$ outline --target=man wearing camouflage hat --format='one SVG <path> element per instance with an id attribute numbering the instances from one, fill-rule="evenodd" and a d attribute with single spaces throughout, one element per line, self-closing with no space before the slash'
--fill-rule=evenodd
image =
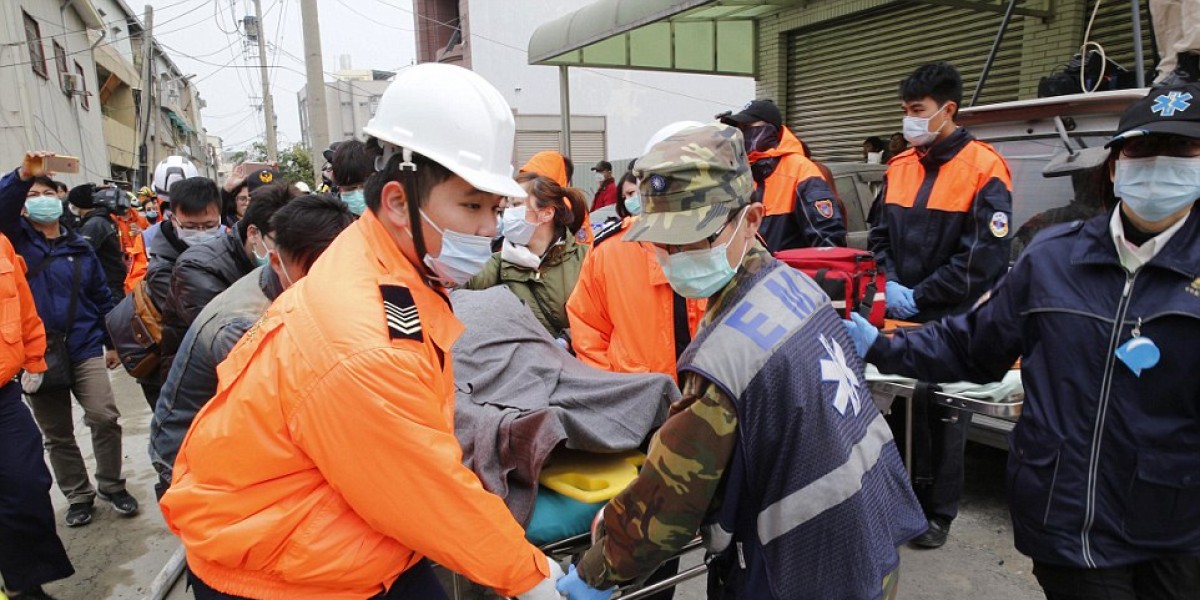
<path id="1" fill-rule="evenodd" d="M 794 599 L 835 597 L 871 600 L 895 594 L 899 559 L 897 547 L 923 532 L 926 526 L 888 428 L 866 389 L 862 363 L 828 298 L 811 279 L 771 258 L 756 237 L 765 211 L 753 198 L 753 184 L 740 131 L 717 123 L 684 130 L 655 145 L 637 164 L 644 211 L 624 239 L 651 243 L 672 287 L 682 296 L 708 299 L 707 313 L 693 342 L 678 361 L 684 396 L 654 440 L 641 475 L 606 507 L 598 524 L 597 541 L 558 586 L 572 600 L 609 598 L 616 584 L 641 577 L 681 549 L 701 529 L 714 560 L 710 562 L 710 592 L 713 598 Z"/>

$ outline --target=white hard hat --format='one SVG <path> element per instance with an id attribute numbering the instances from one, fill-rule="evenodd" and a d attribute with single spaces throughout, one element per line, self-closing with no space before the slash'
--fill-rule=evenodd
<path id="1" fill-rule="evenodd" d="M 509 197 L 525 197 L 527 192 L 513 180 L 512 156 L 515 134 L 515 122 L 510 106 L 495 88 L 478 74 L 457 66 L 435 63 L 422 63 L 401 71 L 384 92 L 374 116 L 363 129 L 363 133 L 384 143 L 386 154 L 390 145 L 421 154 L 461 177 L 478 190 Z"/>
<path id="2" fill-rule="evenodd" d="M 169 195 L 169 189 L 172 184 L 181 180 L 198 176 L 198 172 L 195 166 L 183 156 L 175 155 L 168 157 L 158 164 L 154 172 L 153 182 L 156 193 L 160 195 Z"/>
<path id="3" fill-rule="evenodd" d="M 653 146 L 673 135 L 686 129 L 704 126 L 704 123 L 696 121 L 685 121 L 671 123 L 663 127 L 653 134 L 645 146 L 642 155 L 647 154 Z"/>

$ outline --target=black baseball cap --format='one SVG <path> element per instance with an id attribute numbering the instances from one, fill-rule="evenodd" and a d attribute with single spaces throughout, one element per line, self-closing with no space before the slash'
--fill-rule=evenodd
<path id="1" fill-rule="evenodd" d="M 249 192 L 252 192 L 260 187 L 282 181 L 280 173 L 272 169 L 259 169 L 248 174 L 245 180 L 245 184 Z"/>
<path id="2" fill-rule="evenodd" d="M 773 101 L 768 99 L 750 101 L 739 113 L 726 112 L 716 117 L 720 121 L 729 125 L 737 126 L 760 121 L 764 121 L 778 128 L 782 128 L 782 119 L 780 111 Z"/>
<path id="3" fill-rule="evenodd" d="M 612 171 L 612 166 L 610 162 L 601 160 L 590 170 L 597 172 Z"/>
<path id="4" fill-rule="evenodd" d="M 323 151 L 323 156 L 326 162 L 331 163 L 334 155 L 338 147 L 342 142 L 338 141 L 330 144 L 330 145 L 327 149 Z"/>
<path id="5" fill-rule="evenodd" d="M 1152 89 L 1148 95 L 1131 106 L 1121 118 L 1118 128 L 1119 133 L 1108 142 L 1105 147 L 1111 147 L 1132 138 L 1153 134 L 1171 134 L 1200 139 L 1200 84 L 1191 84 Z"/>

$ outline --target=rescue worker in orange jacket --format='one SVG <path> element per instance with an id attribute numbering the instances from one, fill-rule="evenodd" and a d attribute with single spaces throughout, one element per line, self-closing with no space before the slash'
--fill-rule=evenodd
<path id="1" fill-rule="evenodd" d="M 546 150 L 537 153 L 532 157 L 519 169 L 519 173 L 534 173 L 552 179 L 561 187 L 571 187 L 571 180 L 573 176 L 574 166 L 571 160 L 558 152 L 550 150 Z M 585 206 L 583 223 L 576 233 L 576 242 L 590 246 L 594 243 L 594 235 L 591 224 L 589 210 Z"/>
<path id="2" fill-rule="evenodd" d="M 886 301 L 890 316 L 922 322 L 968 310 L 1006 271 L 1010 258 L 1011 178 L 1007 164 L 997 152 L 954 123 L 963 94 L 961 76 L 953 66 L 943 62 L 923 65 L 901 83 L 901 100 L 905 111 L 904 136 L 914 146 L 890 160 L 883 187 L 871 211 L 869 245 L 887 276 Z M 971 414 L 962 410 L 952 422 L 940 410 L 927 410 L 913 418 L 913 442 L 926 451 L 916 453 L 912 467 L 914 488 L 929 521 L 929 531 L 912 541 L 917 547 L 938 548 L 945 543 L 962 494 L 964 477 L 964 447 Z"/>
<path id="3" fill-rule="evenodd" d="M 51 477 L 43 456 L 43 442 L 41 434 L 21 396 L 23 390 L 32 393 L 40 388 L 47 366 L 44 357 L 46 349 L 46 334 L 26 278 L 26 266 L 6 236 L 0 235 L 0 327 L 4 335 L 0 348 L 0 423 L 0 567 L 0 577 L 4 582 L 4 590 L 13 598 L 48 598 L 41 589 L 42 584 L 71 576 L 75 572 L 55 529 L 54 512 L 49 494 Z M 24 370 L 19 382 L 14 379 Z"/>
<path id="4" fill-rule="evenodd" d="M 692 339 L 705 309 L 705 300 L 684 299 L 671 288 L 651 248 L 644 244 L 624 241 L 624 234 L 642 212 L 636 185 L 624 182 L 618 202 L 631 216 L 623 220 L 618 231 L 598 240 L 584 263 L 575 289 L 566 305 L 571 327 L 573 346 L 577 358 L 586 364 L 606 371 L 632 373 L 656 372 L 678 378 L 676 360 Z"/>
<path id="5" fill-rule="evenodd" d="M 129 293 L 144 276 L 148 265 L 148 259 L 142 234 L 150 225 L 146 218 L 134 208 L 130 206 L 124 208 L 124 212 L 113 211 L 110 215 L 118 230 L 120 244 L 128 266 L 127 274 L 124 284 L 124 292 Z"/>
<path id="6" fill-rule="evenodd" d="M 755 200 L 764 203 L 765 217 L 760 232 L 770 253 L 795 248 L 846 246 L 845 220 L 833 191 L 819 167 L 806 157 L 802 143 L 782 122 L 782 116 L 777 106 L 770 100 L 756 100 L 747 104 L 741 112 L 718 115 L 719 120 L 742 130 L 747 152 L 755 182 Z"/>
<path id="7" fill-rule="evenodd" d="M 376 114 L 362 131 L 382 154 L 365 186 L 369 211 L 336 239 L 304 278 L 284 292 L 218 368 L 217 394 L 197 415 L 177 456 L 172 485 L 160 502 L 169 527 L 182 539 L 198 597 L 445 599 L 429 559 L 507 596 L 528 600 L 559 600 L 553 584 L 563 571 L 531 544 L 500 498 L 485 491 L 476 476 L 464 465 L 453 427 L 454 384 L 450 348 L 462 330 L 445 295 L 446 287 L 462 284 L 488 261 L 501 198 L 526 194 L 512 179 L 511 154 L 516 124 L 502 95 L 478 75 L 456 66 L 428 62 L 404 70 L 385 91 Z"/>

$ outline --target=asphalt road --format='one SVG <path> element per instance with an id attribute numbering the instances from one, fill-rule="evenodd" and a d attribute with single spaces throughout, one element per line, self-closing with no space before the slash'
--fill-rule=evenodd
<path id="1" fill-rule="evenodd" d="M 94 523 L 76 530 L 60 525 L 59 532 L 74 563 L 77 575 L 45 587 L 59 600 L 138 599 L 147 597 L 151 583 L 179 544 L 165 526 L 154 502 L 153 475 L 146 450 L 150 413 L 135 382 L 122 372 L 110 373 L 123 417 L 125 468 L 129 491 L 143 504 L 143 510 L 133 518 L 120 518 L 106 503 L 98 502 Z M 940 550 L 902 550 L 901 600 L 958 600 L 962 598 L 1019 600 L 1039 600 L 1044 598 L 1030 572 L 1031 562 L 1013 549 L 1011 527 L 1003 493 L 1004 451 L 968 443 L 966 491 L 960 515 L 953 525 L 949 542 Z M 703 578 L 683 584 L 677 591 L 677 600 L 701 600 L 705 598 Z M 76 408 L 76 431 L 86 459 L 91 467 L 90 435 L 82 421 L 82 413 Z M 66 511 L 65 499 L 56 489 L 51 492 L 60 522 Z M 176 585 L 167 598 L 190 598 L 181 585 Z M 696 557 L 684 561 L 684 568 L 696 563 Z"/>

